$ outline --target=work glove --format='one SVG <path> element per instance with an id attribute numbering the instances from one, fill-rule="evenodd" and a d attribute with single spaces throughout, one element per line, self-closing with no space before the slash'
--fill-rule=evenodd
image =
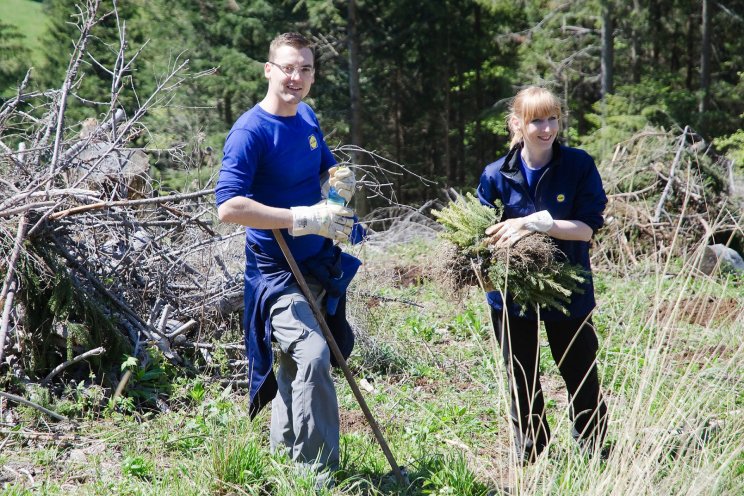
<path id="1" fill-rule="evenodd" d="M 289 232 L 294 236 L 301 236 L 311 234 L 319 235 L 337 241 L 348 240 L 354 223 L 354 212 L 350 208 L 324 201 L 312 206 L 291 207 L 293 225 Z"/>
<path id="2" fill-rule="evenodd" d="M 322 186 L 322 192 L 324 197 L 328 198 L 330 188 L 333 187 L 339 195 L 343 198 L 346 203 L 350 201 L 354 193 L 356 182 L 354 173 L 351 168 L 344 166 L 335 166 L 328 169 L 328 178 Z"/>
<path id="3" fill-rule="evenodd" d="M 554 226 L 554 221 L 548 210 L 542 210 L 524 217 L 524 227 L 533 232 L 540 232 L 544 233 L 550 230 Z"/>
<path id="4" fill-rule="evenodd" d="M 497 224 L 486 229 L 486 235 L 492 236 L 490 243 L 496 244 L 496 246 L 511 246 L 524 237 L 534 232 L 548 232 L 553 226 L 554 222 L 551 215 L 547 210 L 543 210 L 524 217 L 511 219 Z"/>

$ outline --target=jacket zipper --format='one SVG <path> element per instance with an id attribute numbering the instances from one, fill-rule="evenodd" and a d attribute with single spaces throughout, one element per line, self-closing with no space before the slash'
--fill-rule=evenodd
<path id="1" fill-rule="evenodd" d="M 547 176 L 552 170 L 548 169 L 541 175 L 536 186 L 535 193 L 535 199 L 533 203 L 535 207 L 535 210 L 537 213 L 538 209 L 538 199 L 540 198 L 539 193 L 538 195 L 540 185 L 545 176 Z"/>

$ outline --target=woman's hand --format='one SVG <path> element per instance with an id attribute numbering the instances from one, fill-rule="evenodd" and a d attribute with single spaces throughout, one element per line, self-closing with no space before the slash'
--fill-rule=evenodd
<path id="1" fill-rule="evenodd" d="M 488 243 L 498 246 L 511 246 L 519 240 L 533 232 L 526 227 L 527 217 L 509 219 L 491 226 L 486 229 L 485 234 L 489 236 Z"/>
<path id="2" fill-rule="evenodd" d="M 546 233 L 552 229 L 554 225 L 554 221 L 548 210 L 543 210 L 524 217 L 509 219 L 503 222 L 493 225 L 486 229 L 485 234 L 491 236 L 489 243 L 494 243 L 498 246 L 511 246 L 519 240 L 533 232 L 541 232 Z"/>

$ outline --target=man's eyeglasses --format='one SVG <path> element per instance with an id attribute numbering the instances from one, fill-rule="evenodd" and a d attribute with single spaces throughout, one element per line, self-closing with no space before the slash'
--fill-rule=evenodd
<path id="1" fill-rule="evenodd" d="M 273 62 L 268 61 L 268 63 L 278 68 L 286 77 L 292 77 L 296 72 L 302 77 L 309 77 L 313 75 L 316 69 L 312 66 L 302 66 L 298 67 L 291 65 L 279 65 Z"/>

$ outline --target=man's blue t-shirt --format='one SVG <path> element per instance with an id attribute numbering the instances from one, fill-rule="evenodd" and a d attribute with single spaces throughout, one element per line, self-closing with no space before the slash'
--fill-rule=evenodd
<path id="1" fill-rule="evenodd" d="M 222 166 L 216 188 L 216 201 L 218 206 L 236 196 L 244 196 L 266 205 L 281 208 L 314 205 L 321 200 L 320 176 L 337 162 L 326 144 L 317 119 L 311 108 L 302 101 L 295 116 L 285 117 L 270 114 L 257 105 L 242 115 L 233 126 L 226 139 Z M 300 262 L 318 253 L 326 239 L 315 234 L 297 237 L 286 237 L 294 257 Z M 256 248 L 280 261 L 284 258 L 270 230 L 247 228 L 247 242 L 252 248 Z"/>

